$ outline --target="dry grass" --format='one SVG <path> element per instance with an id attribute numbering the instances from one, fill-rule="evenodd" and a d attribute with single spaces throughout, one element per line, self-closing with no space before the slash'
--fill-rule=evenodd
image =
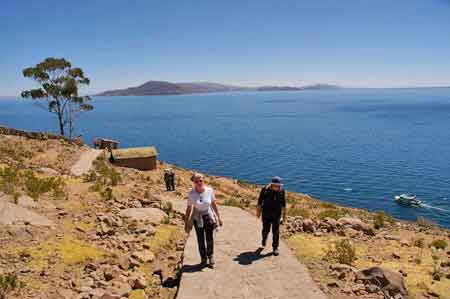
<path id="1" fill-rule="evenodd" d="M 383 240 L 378 243 L 356 242 L 354 243 L 356 251 L 357 259 L 353 264 L 359 269 L 375 266 L 380 266 L 397 272 L 401 269 L 409 274 L 405 278 L 405 282 L 412 298 L 420 297 L 423 292 L 425 286 L 441 295 L 442 299 L 450 299 L 450 279 L 442 279 L 439 281 L 433 281 L 431 274 L 434 270 L 433 254 L 431 249 L 427 247 L 423 249 L 416 247 L 402 247 L 398 241 L 390 240 Z M 323 261 L 327 251 L 328 245 L 342 238 L 330 235 L 321 237 L 317 237 L 310 235 L 300 234 L 291 237 L 288 242 L 293 249 L 298 259 L 308 265 Z M 313 277 L 323 281 L 327 281 L 327 273 L 318 269 L 310 268 Z M 413 261 L 416 256 L 421 256 L 421 263 L 419 264 Z M 394 252 L 402 257 L 398 260 L 391 257 Z M 441 260 L 446 260 L 443 251 L 439 253 Z M 380 263 L 373 262 L 374 257 L 382 262 Z"/>
<path id="2" fill-rule="evenodd" d="M 177 239 L 177 235 L 179 232 L 176 226 L 168 225 L 160 225 L 157 229 L 155 236 L 154 236 L 148 241 L 149 249 L 156 255 L 165 249 L 169 249 L 174 241 Z"/>

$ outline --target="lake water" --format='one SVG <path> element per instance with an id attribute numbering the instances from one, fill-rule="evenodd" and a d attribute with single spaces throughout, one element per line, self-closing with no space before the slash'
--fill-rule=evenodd
<path id="1" fill-rule="evenodd" d="M 283 177 L 287 189 L 306 193 L 318 198 L 349 206 L 385 211 L 399 218 L 414 220 L 421 215 L 450 228 L 450 88 L 432 89 L 348 89 L 327 91 L 273 92 L 257 92 L 145 97 L 101 97 L 94 100 L 95 110 L 80 117 L 78 130 L 89 143 L 96 135 L 120 140 L 122 147 L 131 146 L 157 145 L 161 159 L 187 168 L 197 169 L 210 174 L 234 177 L 261 184 L 265 183 L 273 174 Z M 52 116 L 28 100 L 1 99 L 0 104 L 0 124 L 28 130 L 55 130 L 57 121 Z M 393 202 L 393 196 L 405 192 L 415 193 L 426 203 L 425 207 L 415 208 L 400 206 Z"/>

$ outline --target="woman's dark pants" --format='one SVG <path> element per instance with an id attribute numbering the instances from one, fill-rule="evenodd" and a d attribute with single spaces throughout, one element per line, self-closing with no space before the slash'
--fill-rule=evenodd
<path id="1" fill-rule="evenodd" d="M 205 221 L 203 221 L 203 226 L 202 228 L 198 227 L 197 221 L 194 221 L 194 225 L 197 237 L 197 238 L 199 253 L 202 259 L 206 259 L 208 257 L 212 257 L 214 252 L 214 243 L 213 236 L 214 228 L 212 224 L 208 223 Z"/>
<path id="2" fill-rule="evenodd" d="M 262 235 L 262 245 L 265 246 L 270 231 L 272 226 L 272 231 L 273 239 L 272 246 L 273 250 L 278 249 L 279 243 L 279 236 L 280 218 L 282 217 L 264 217 L 263 215 L 262 220 L 263 224 Z"/>

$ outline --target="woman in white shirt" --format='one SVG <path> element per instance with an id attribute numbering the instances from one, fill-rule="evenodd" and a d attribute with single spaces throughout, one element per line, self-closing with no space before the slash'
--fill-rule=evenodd
<path id="1" fill-rule="evenodd" d="M 194 173 L 191 179 L 194 184 L 194 186 L 188 195 L 188 199 L 186 211 L 186 221 L 188 222 L 192 220 L 195 228 L 198 244 L 199 253 L 201 257 L 201 265 L 206 266 L 209 260 L 209 265 L 212 269 L 215 263 L 213 255 L 214 253 L 214 245 L 213 234 L 218 223 L 220 226 L 224 225 L 220 216 L 213 188 L 205 185 L 203 175 L 199 173 Z"/>

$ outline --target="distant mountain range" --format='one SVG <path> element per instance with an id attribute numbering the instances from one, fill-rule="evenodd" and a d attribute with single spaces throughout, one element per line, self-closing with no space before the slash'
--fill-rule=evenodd
<path id="1" fill-rule="evenodd" d="M 171 95 L 218 92 L 245 91 L 292 91 L 322 89 L 338 89 L 338 86 L 325 84 L 319 84 L 301 87 L 279 86 L 245 87 L 206 82 L 174 83 L 163 81 L 149 81 L 139 86 L 122 89 L 104 91 L 96 96 L 131 96 L 166 95 Z"/>

